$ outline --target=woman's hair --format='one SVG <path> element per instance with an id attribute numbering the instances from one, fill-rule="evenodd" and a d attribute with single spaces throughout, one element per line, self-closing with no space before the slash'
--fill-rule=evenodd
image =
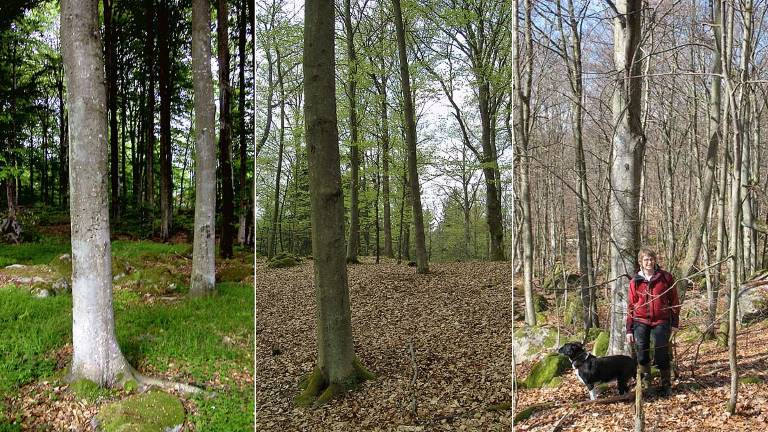
<path id="1" fill-rule="evenodd" d="M 638 261 L 642 261 L 642 257 L 647 256 L 653 258 L 655 261 L 657 258 L 657 254 L 654 250 L 649 247 L 645 246 L 644 246 L 639 249 L 638 256 Z"/>

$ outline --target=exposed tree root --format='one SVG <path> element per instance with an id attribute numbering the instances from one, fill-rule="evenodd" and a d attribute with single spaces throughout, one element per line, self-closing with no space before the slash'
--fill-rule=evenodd
<path id="1" fill-rule="evenodd" d="M 126 373 L 119 373 L 115 381 L 110 383 L 95 383 L 103 387 L 120 388 L 129 391 L 133 391 L 144 392 L 153 387 L 184 394 L 191 394 L 202 395 L 208 397 L 214 397 L 217 395 L 213 392 L 208 392 L 198 387 L 192 385 L 149 377 L 141 374 L 133 366 L 128 366 Z M 85 378 L 74 375 L 71 372 L 66 376 L 65 381 L 71 383 Z"/>
<path id="2" fill-rule="evenodd" d="M 341 383 L 330 383 L 325 375 L 320 368 L 316 367 L 311 374 L 301 380 L 300 385 L 304 390 L 294 399 L 294 403 L 298 406 L 319 406 L 355 388 L 362 382 L 375 379 L 375 375 L 369 371 L 360 363 L 358 359 L 353 359 L 353 374 Z"/>

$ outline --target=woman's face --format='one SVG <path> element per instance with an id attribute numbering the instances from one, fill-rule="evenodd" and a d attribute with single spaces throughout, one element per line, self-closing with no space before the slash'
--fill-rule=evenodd
<path id="1" fill-rule="evenodd" d="M 646 274 L 654 271 L 655 269 L 656 259 L 653 257 L 647 255 L 643 255 L 639 262 L 641 268 Z"/>

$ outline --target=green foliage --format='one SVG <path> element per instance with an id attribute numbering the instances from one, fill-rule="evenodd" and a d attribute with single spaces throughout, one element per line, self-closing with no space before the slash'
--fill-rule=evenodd
<path id="1" fill-rule="evenodd" d="M 103 406 L 96 417 L 101 429 L 105 432 L 148 432 L 164 430 L 180 425 L 184 422 L 185 412 L 181 401 L 176 397 L 164 392 L 154 391 L 132 396 L 120 401 Z"/>
<path id="2" fill-rule="evenodd" d="M 764 381 L 761 377 L 757 376 L 743 376 L 738 379 L 739 384 L 762 384 Z"/>
<path id="3" fill-rule="evenodd" d="M 41 299 L 37 299 L 22 290 L 3 288 L 0 292 L 0 327 L 3 335 L 0 339 L 0 350 L 3 354 L 0 358 L 0 393 L 10 393 L 27 383 L 53 375 L 56 368 L 56 361 L 53 351 L 71 339 L 71 296 L 58 296 Z"/>

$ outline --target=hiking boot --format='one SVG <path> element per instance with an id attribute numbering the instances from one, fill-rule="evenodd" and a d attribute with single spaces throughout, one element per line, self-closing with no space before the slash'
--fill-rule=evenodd
<path id="1" fill-rule="evenodd" d="M 671 372 L 669 368 L 664 370 L 660 370 L 661 383 L 658 389 L 657 394 L 662 397 L 669 397 L 671 394 Z"/>
<path id="2" fill-rule="evenodd" d="M 641 379 L 641 385 L 644 390 L 649 388 L 650 386 L 651 375 L 650 366 L 648 365 L 640 365 Z"/>

